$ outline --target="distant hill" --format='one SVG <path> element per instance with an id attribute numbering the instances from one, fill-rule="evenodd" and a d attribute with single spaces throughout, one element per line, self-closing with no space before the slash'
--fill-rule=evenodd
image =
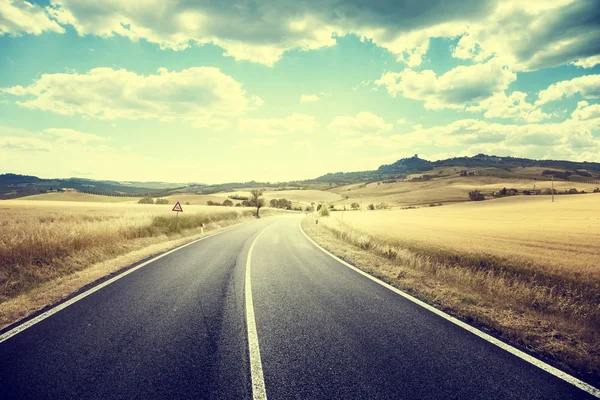
<path id="1" fill-rule="evenodd" d="M 59 179 L 43 179 L 33 176 L 21 175 L 8 173 L 0 175 L 0 199 L 8 199 L 52 191 L 72 189 L 80 192 L 113 196 L 151 196 L 155 197 L 166 196 L 178 193 L 211 194 L 218 192 L 262 187 L 271 190 L 312 189 L 326 189 L 359 182 L 391 181 L 405 178 L 409 175 L 423 173 L 436 169 L 450 167 L 468 170 L 477 170 L 477 174 L 508 178 L 518 177 L 528 179 L 549 180 L 551 175 L 557 180 L 574 181 L 579 182 L 600 180 L 600 163 L 590 162 L 577 162 L 561 160 L 539 160 L 510 157 L 500 157 L 493 155 L 478 154 L 471 157 L 458 157 L 435 161 L 429 161 L 415 156 L 401 159 L 391 164 L 381 165 L 377 170 L 329 173 L 313 179 L 298 181 L 274 183 L 266 182 L 237 182 L 209 185 L 194 183 L 138 182 L 103 181 L 79 178 Z"/>
<path id="2" fill-rule="evenodd" d="M 20 197 L 53 191 L 63 191 L 72 189 L 79 192 L 116 196 L 132 196 L 155 195 L 177 187 L 178 184 L 159 182 L 129 182 L 103 181 L 80 178 L 58 179 L 44 179 L 33 176 L 8 173 L 0 175 L 0 199 L 7 199 Z"/>
<path id="3" fill-rule="evenodd" d="M 543 170 L 537 175 L 540 179 L 549 178 L 552 174 L 556 180 L 571 180 L 575 181 L 588 180 L 600 180 L 600 163 L 590 162 L 578 162 L 559 160 L 537 160 L 524 158 L 506 157 L 500 157 L 493 155 L 478 154 L 471 157 L 458 157 L 435 161 L 429 161 L 415 156 L 401 159 L 391 164 L 381 165 L 377 170 L 345 173 L 330 173 L 311 180 L 303 181 L 304 185 L 314 182 L 327 182 L 335 186 L 358 182 L 379 181 L 389 179 L 402 179 L 412 174 L 424 172 L 443 167 L 458 167 L 466 169 L 484 169 L 479 173 L 501 177 L 524 176 L 514 171 L 518 168 L 527 168 L 538 167 Z"/>

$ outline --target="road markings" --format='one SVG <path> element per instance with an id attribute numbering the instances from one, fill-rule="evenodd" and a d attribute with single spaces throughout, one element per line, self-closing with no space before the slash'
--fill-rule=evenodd
<path id="1" fill-rule="evenodd" d="M 336 256 L 319 245 L 306 234 L 302 227 L 302 219 L 298 226 L 303 235 L 315 246 L 334 259 L 347 267 L 403 297 L 470 332 L 510 353 L 564 381 L 571 384 L 584 391 L 600 399 L 600 389 L 594 387 L 528 354 L 523 352 L 512 346 L 499 340 L 460 320 L 418 299 L 359 269 Z"/>
<path id="2" fill-rule="evenodd" d="M 128 275 L 145 266 L 152 263 L 157 260 L 183 248 L 238 227 L 239 223 L 233 226 L 221 231 L 198 239 L 170 250 L 145 262 L 126 271 L 102 283 L 97 285 L 90 289 L 58 305 L 31 319 L 0 335 L 0 343 L 5 341 L 23 331 L 31 327 L 58 312 L 101 289 Z"/>
<path id="3" fill-rule="evenodd" d="M 252 392 L 254 400 L 267 399 L 262 367 L 262 363 L 260 353 L 252 296 L 251 279 L 251 260 L 254 247 L 261 235 L 273 225 L 269 225 L 256 237 L 250 247 L 247 258 L 245 277 L 245 297 L 246 313 L 247 329 L 249 350 L 250 368 L 252 384 Z"/>

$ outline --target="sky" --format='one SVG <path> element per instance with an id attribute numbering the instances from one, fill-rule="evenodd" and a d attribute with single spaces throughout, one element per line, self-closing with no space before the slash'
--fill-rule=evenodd
<path id="1" fill-rule="evenodd" d="M 0 173 L 20 173 L 48 178 L 73 177 L 120 180 L 217 183 L 255 180 L 273 182 L 313 178 L 328 172 L 369 170 L 414 154 L 429 160 L 486 153 L 490 155 L 600 162 L 600 6 L 596 0 L 428 0 L 321 0 L 237 1 L 177 0 L 51 0 L 47 1 L 0 0 Z"/>

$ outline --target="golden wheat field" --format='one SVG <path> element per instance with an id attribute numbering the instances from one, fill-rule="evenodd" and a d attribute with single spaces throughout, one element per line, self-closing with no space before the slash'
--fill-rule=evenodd
<path id="1" fill-rule="evenodd" d="M 470 202 L 439 207 L 423 207 L 415 209 L 354 212 L 344 212 L 343 221 L 352 227 L 385 240 L 400 242 L 411 247 L 423 246 L 474 254 L 488 254 L 514 260 L 575 277 L 600 277 L 600 195 L 596 194 L 555 196 L 556 201 L 552 204 L 550 196 L 523 196 L 480 202 Z M 342 214 L 338 212 L 332 214 L 335 219 L 342 219 Z"/>
<path id="2" fill-rule="evenodd" d="M 0 302 L 25 292 L 47 281 L 85 268 L 92 264 L 156 243 L 198 232 L 202 222 L 209 229 L 250 217 L 254 211 L 247 208 L 195 206 L 184 206 L 184 211 L 176 221 L 175 213 L 171 211 L 172 205 L 153 205 L 109 203 L 9 200 L 0 202 Z"/>

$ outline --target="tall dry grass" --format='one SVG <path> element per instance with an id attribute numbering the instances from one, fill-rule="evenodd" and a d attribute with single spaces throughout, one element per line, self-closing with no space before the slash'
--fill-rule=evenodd
<path id="1" fill-rule="evenodd" d="M 12 298 L 53 279 L 81 270 L 92 264 L 109 259 L 152 244 L 175 238 L 198 233 L 202 223 L 208 229 L 239 221 L 252 216 L 252 210 L 246 209 L 211 208 L 199 206 L 188 206 L 177 220 L 169 207 L 136 205 L 92 204 L 82 205 L 52 203 L 39 205 L 38 202 L 8 201 L 0 203 L 0 304 L 7 299 Z"/>

